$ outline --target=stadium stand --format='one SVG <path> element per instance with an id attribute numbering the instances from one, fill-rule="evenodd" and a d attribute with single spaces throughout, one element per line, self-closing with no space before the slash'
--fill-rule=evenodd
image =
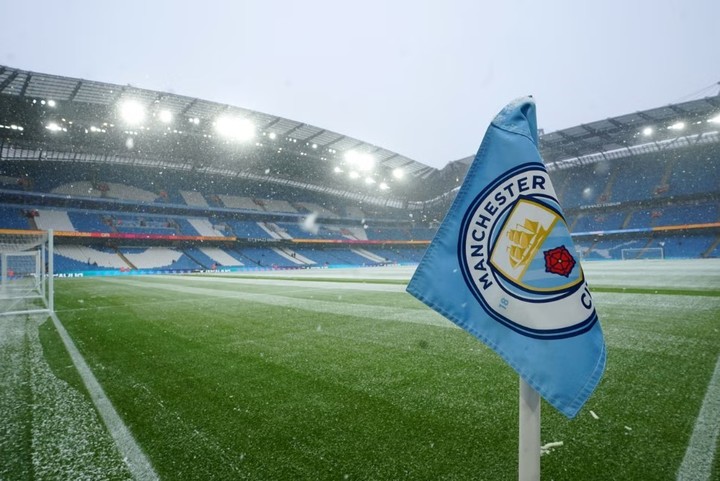
<path id="1" fill-rule="evenodd" d="M 28 218 L 22 214 L 22 209 L 15 206 L 6 206 L 2 205 L 0 208 L 0 228 L 9 229 L 28 229 Z"/>
<path id="2" fill-rule="evenodd" d="M 93 187 L 93 183 L 86 181 L 79 181 L 76 182 L 65 184 L 52 189 L 50 192 L 54 194 L 58 194 L 75 197 L 101 197 L 103 192 Z"/>
<path id="3" fill-rule="evenodd" d="M 102 150 L 89 136 L 85 142 L 81 125 L 96 121 L 117 105 L 116 86 L 2 68 L 3 75 L 20 74 L 35 94 L 90 85 L 99 92 L 96 105 L 70 96 L 58 106 L 58 112 L 73 119 L 73 149 L 59 136 L 51 135 L 29 110 L 33 98 L 0 82 L 0 111 L 30 122 L 22 133 L 9 129 L 0 140 L 0 188 L 3 196 L 0 211 L 0 229 L 54 229 L 68 234 L 57 236 L 58 270 L 147 269 L 272 268 L 297 268 L 418 262 L 455 196 L 472 157 L 451 163 L 439 171 L 361 141 L 287 119 L 257 114 L 268 125 L 304 133 L 318 143 L 317 155 L 307 155 L 306 148 L 281 134 L 283 148 L 264 148 L 259 141 L 241 168 L 230 160 L 236 151 L 216 146 L 197 152 L 197 136 L 178 135 L 171 144 L 153 143 L 153 130 L 139 134 L 151 140 L 142 151 L 127 153 L 123 131 L 109 129 Z M 542 153 L 582 257 L 600 260 L 662 252 L 665 257 L 717 257 L 720 244 L 720 135 L 708 119 L 717 117 L 720 95 L 577 126 L 540 136 Z M 355 149 L 376 154 L 376 179 L 392 179 L 394 169 L 400 165 L 407 173 L 404 181 L 389 181 L 381 193 L 378 185 L 348 181 L 333 170 L 343 163 L 346 150 Z M 147 98 L 170 99 L 180 115 L 235 109 L 206 101 L 139 89 Z M 646 139 L 637 127 L 655 122 L 654 137 Z M 680 134 L 665 127 L 680 119 L 688 125 Z M 199 125 L 198 132 L 214 121 L 209 116 Z"/>
<path id="4" fill-rule="evenodd" d="M 199 250 L 203 252 L 207 256 L 213 260 L 216 265 L 221 266 L 240 266 L 243 264 L 220 248 L 214 247 L 200 247 Z"/>
<path id="5" fill-rule="evenodd" d="M 229 208 L 245 210 L 256 211 L 262 211 L 264 210 L 262 206 L 257 204 L 254 200 L 248 197 L 243 197 L 231 195 L 223 194 L 218 196 L 221 200 L 224 206 Z"/>
<path id="6" fill-rule="evenodd" d="M 59 261 L 68 264 L 68 260 L 72 260 L 75 267 L 73 270 L 84 270 L 90 266 L 102 268 L 119 269 L 124 269 L 129 268 L 128 264 L 115 252 L 102 251 L 94 248 L 84 246 L 72 245 L 57 245 L 55 249 L 57 257 L 65 257 Z"/>
<path id="7" fill-rule="evenodd" d="M 201 193 L 194 191 L 180 191 L 180 195 L 186 204 L 190 206 L 209 207 L 207 200 L 203 197 Z"/>
<path id="8" fill-rule="evenodd" d="M 390 227 L 383 227 L 381 228 L 370 228 L 366 229 L 368 239 L 373 240 L 411 240 L 411 233 L 406 229 Z"/>
<path id="9" fill-rule="evenodd" d="M 615 212 L 613 213 L 586 213 L 580 214 L 571 225 L 571 232 L 580 232 L 603 231 L 619 229 L 621 228 L 628 214 L 624 212 Z"/>
<path id="10" fill-rule="evenodd" d="M 285 200 L 263 199 L 255 199 L 255 203 L 261 206 L 264 210 L 269 212 L 284 213 L 298 213 L 297 209 L 292 206 L 289 202 Z"/>
<path id="11" fill-rule="evenodd" d="M 223 235 L 221 232 L 215 229 L 210 221 L 206 218 L 191 218 L 186 220 L 198 234 L 198 235 L 203 236 L 207 236 L 214 237 L 212 236 L 222 237 Z"/>
<path id="12" fill-rule="evenodd" d="M 37 228 L 43 230 L 53 229 L 57 231 L 76 231 L 66 211 L 37 209 L 37 214 L 34 218 Z"/>
<path id="13" fill-rule="evenodd" d="M 228 220 L 227 223 L 231 228 L 237 238 L 244 239 L 272 239 L 273 237 L 270 233 L 256 222 L 246 221 Z"/>
<path id="14" fill-rule="evenodd" d="M 183 253 L 173 249 L 160 247 L 138 248 L 121 247 L 120 251 L 125 258 L 129 261 L 131 265 L 139 269 L 199 269 L 203 267 L 197 263 Z"/>
<path id="15" fill-rule="evenodd" d="M 657 166 L 650 160 L 641 160 L 621 165 L 618 169 L 618 173 L 615 177 L 614 185 L 612 187 L 614 194 L 610 200 L 615 200 L 624 202 L 642 200 L 652 197 L 662 181 L 663 173 L 667 170 L 667 166 L 663 164 Z"/>
<path id="16" fill-rule="evenodd" d="M 82 232 L 92 232 L 107 233 L 115 231 L 110 226 L 110 218 L 109 214 L 105 216 L 94 212 L 73 210 L 68 212 L 68 216 L 75 230 Z"/>
<path id="17" fill-rule="evenodd" d="M 242 258 L 247 259 L 254 264 L 261 267 L 273 267 L 290 266 L 297 265 L 290 261 L 285 257 L 281 256 L 271 249 L 262 248 L 242 247 L 244 248 L 237 249 Z"/>
<path id="18" fill-rule="evenodd" d="M 317 214 L 320 218 L 339 218 L 339 216 L 334 212 L 326 208 L 315 203 L 307 202 L 298 202 L 296 204 L 301 212 L 306 213 L 313 213 Z"/>
<path id="19" fill-rule="evenodd" d="M 351 219 L 353 218 L 358 219 L 365 219 L 366 215 L 359 206 L 355 205 L 350 205 L 345 207 L 345 212 L 343 217 Z"/>

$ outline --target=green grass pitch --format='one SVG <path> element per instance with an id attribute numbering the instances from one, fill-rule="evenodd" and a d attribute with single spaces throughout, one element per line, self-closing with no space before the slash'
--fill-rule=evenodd
<path id="1" fill-rule="evenodd" d="M 55 311 L 162 480 L 292 480 L 296 479 L 341 480 L 517 480 L 517 375 L 489 349 L 403 292 L 406 279 L 378 279 L 368 268 L 343 279 L 332 279 L 333 271 L 323 271 L 317 278 L 210 276 L 141 277 L 57 280 Z M 544 480 L 674 480 L 678 473 L 720 352 L 720 273 L 699 269 L 706 281 L 662 280 L 652 273 L 645 276 L 604 267 L 597 269 L 594 295 L 609 351 L 607 369 L 601 384 L 575 420 L 569 421 L 543 402 L 542 443 L 564 442 L 541 459 Z M 13 462 L 0 469 L 0 479 L 33 479 L 33 417 L 19 411 L 6 430 L 26 440 L 0 446 L 0 455 L 12 455 Z M 69 388 L 88 398 L 52 325 L 48 321 L 38 328 L 44 356 L 52 371 Z M 720 479 L 717 445 L 710 447 L 714 460 L 711 479 Z M 107 472 L 107 479 L 126 479 L 127 473 L 120 468 Z M 593 287 L 593 268 L 588 266 L 588 277 Z M 30 394 L 16 403 L 34 402 Z M 666 261 L 664 270 L 680 266 Z"/>

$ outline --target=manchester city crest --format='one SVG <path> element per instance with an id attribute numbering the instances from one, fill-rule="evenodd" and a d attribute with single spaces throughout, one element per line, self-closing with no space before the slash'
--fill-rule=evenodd
<path id="1" fill-rule="evenodd" d="M 583 333 L 593 325 L 597 318 L 581 267 L 577 261 L 569 231 L 564 219 L 548 174 L 541 164 L 529 163 L 511 170 L 486 187 L 472 202 L 464 215 L 458 246 L 458 257 L 466 283 L 479 303 L 495 320 L 520 333 L 531 337 L 553 339 L 569 337 Z"/>

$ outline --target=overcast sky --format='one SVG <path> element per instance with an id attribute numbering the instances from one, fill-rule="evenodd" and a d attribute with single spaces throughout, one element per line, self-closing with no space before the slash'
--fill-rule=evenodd
<path id="1" fill-rule="evenodd" d="M 688 99 L 702 89 L 704 96 L 717 94 L 720 77 L 719 0 L 481 1 L 376 1 L 306 0 L 225 1 L 77 1 L 1 0 L 0 5 L 0 64 L 22 69 L 173 92 L 283 116 L 355 137 L 436 167 L 476 152 L 489 121 L 504 104 L 516 97 L 532 93 L 538 104 L 538 125 L 548 131 Z"/>

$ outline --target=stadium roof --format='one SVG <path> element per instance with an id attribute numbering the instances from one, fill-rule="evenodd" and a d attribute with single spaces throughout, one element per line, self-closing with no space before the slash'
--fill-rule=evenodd
<path id="1" fill-rule="evenodd" d="M 118 106 L 126 100 L 137 102 L 149 112 L 157 115 L 164 111 L 186 123 L 174 133 L 194 132 L 195 136 L 179 135 L 163 143 L 158 139 L 159 129 L 152 143 L 134 133 L 136 147 L 141 144 L 143 154 L 165 165 L 173 165 L 184 169 L 218 173 L 281 184 L 369 201 L 381 205 L 402 205 L 401 200 L 430 202 L 455 190 L 461 182 L 473 156 L 461 159 L 439 170 L 375 145 L 326 129 L 277 116 L 191 97 L 133 87 L 25 71 L 0 65 L 0 101 L 23 110 L 29 120 L 47 122 L 51 116 L 31 113 L 30 104 L 52 101 L 87 123 L 96 118 L 113 117 Z M 623 115 L 540 135 L 540 148 L 549 170 L 684 146 L 696 142 L 720 142 L 720 95 Z M 228 150 L 210 138 L 208 126 L 225 114 L 252 121 L 259 138 L 258 149 L 251 146 Z M 356 180 L 361 174 L 348 178 L 349 169 L 342 175 L 335 174 L 349 152 L 372 155 L 376 166 L 375 179 L 366 178 L 367 184 Z M 68 140 L 77 149 L 87 144 L 89 149 L 102 147 L 107 159 L 124 160 L 119 157 L 137 155 L 125 149 L 125 135 L 116 136 L 120 143 L 92 144 L 88 136 L 68 136 Z M 28 139 L 49 138 L 41 122 L 32 122 L 39 131 L 27 129 L 21 137 Z M 405 182 L 393 178 L 395 169 L 400 169 L 415 182 Z M 271 147 L 268 140 L 276 136 L 283 141 Z M 130 162 L 151 164 L 144 159 L 133 158 Z"/>
<path id="2" fill-rule="evenodd" d="M 542 135 L 540 139 L 540 147 L 546 163 L 557 163 L 595 153 L 610 152 L 644 143 L 656 142 L 693 134 L 704 133 L 710 130 L 720 130 L 720 124 L 716 124 L 709 129 L 707 125 L 708 120 L 720 114 L 720 95 L 666 106 L 597 121 Z"/>
<path id="3" fill-rule="evenodd" d="M 391 170 L 401 167 L 405 174 L 424 178 L 438 170 L 375 145 L 330 130 L 277 116 L 233 106 L 185 96 L 139 88 L 129 85 L 124 86 L 88 80 L 31 72 L 0 65 L 0 94 L 32 99 L 38 99 L 110 106 L 129 98 L 141 103 L 145 107 L 153 106 L 168 111 L 175 117 L 197 118 L 204 121 L 214 119 L 221 114 L 234 114 L 250 120 L 255 126 L 258 132 L 272 132 L 278 136 L 313 144 L 327 153 L 340 155 L 351 150 L 361 153 L 372 154 L 378 165 Z"/>
<path id="4" fill-rule="evenodd" d="M 720 121 L 708 122 L 720 114 L 720 94 L 714 96 L 623 115 L 576 126 L 540 135 L 540 149 L 546 164 L 551 169 L 567 164 L 572 165 L 582 164 L 585 159 L 615 158 L 634 155 L 636 146 L 654 146 L 667 145 L 671 142 L 689 138 L 700 141 L 705 138 L 711 138 L 716 142 L 720 128 Z M 475 156 L 470 156 L 457 161 L 468 165 Z"/>

